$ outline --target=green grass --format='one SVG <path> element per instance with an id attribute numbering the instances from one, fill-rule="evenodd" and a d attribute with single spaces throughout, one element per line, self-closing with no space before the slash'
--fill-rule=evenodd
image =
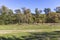
<path id="1" fill-rule="evenodd" d="M 40 39 L 40 35 L 42 37 L 42 39 L 46 39 L 47 40 L 48 37 L 50 40 L 58 40 L 58 38 L 60 38 L 60 32 L 54 32 L 54 31 L 57 31 L 57 29 L 60 29 L 60 25 L 50 25 L 50 24 L 21 24 L 21 25 L 16 24 L 16 25 L 14 24 L 14 25 L 0 25 L 0 30 L 37 30 L 37 29 L 42 29 L 44 31 L 38 33 L 38 32 L 36 32 L 34 33 L 34 32 L 12 32 L 12 33 L 7 33 L 7 34 L 0 34 L 0 40 L 27 40 L 28 38 L 29 40 L 39 40 Z M 45 37 L 42 37 L 44 35 Z M 41 35 L 42 35 L 42 36 Z"/>
<path id="2" fill-rule="evenodd" d="M 16 32 L 18 33 L 14 33 L 4 34 L 0 34 L 0 36 L 8 37 L 8 36 L 12 37 L 11 36 L 21 37 L 19 36 L 26 36 L 31 34 L 27 32 Z"/>
<path id="3" fill-rule="evenodd" d="M 49 38 L 51 40 L 58 40 L 59 37 L 60 39 L 60 32 L 41 32 L 37 33 L 31 32 L 33 33 L 23 32 L 16 32 L 18 33 L 14 33 L 4 34 L 0 34 L 0 40 L 2 39 L 3 40 L 28 40 L 26 39 L 31 40 L 37 40 L 41 38 L 43 39 L 41 40 L 45 39 L 46 40 Z M 43 37 L 44 36 L 46 37 Z"/>
<path id="4" fill-rule="evenodd" d="M 0 40 L 2 39 L 5 40 L 14 40 L 23 39 L 22 36 L 26 36 L 31 35 L 27 32 L 17 32 L 19 33 L 14 33 L 4 34 L 0 34 Z"/>
<path id="5" fill-rule="evenodd" d="M 43 24 L 20 24 L 22 25 L 15 24 L 17 25 L 13 24 L 15 25 L 0 25 L 0 30 L 24 30 L 35 29 L 33 30 L 40 29 L 60 29 L 60 25 L 55 25 Z"/>

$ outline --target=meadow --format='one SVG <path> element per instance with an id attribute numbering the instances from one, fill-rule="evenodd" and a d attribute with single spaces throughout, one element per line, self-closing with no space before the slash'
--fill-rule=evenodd
<path id="1" fill-rule="evenodd" d="M 21 25 L 16 24 L 12 25 L 13 24 L 9 25 L 0 25 L 0 30 L 33 30 L 46 29 L 60 29 L 60 24 L 59 23 L 57 24 L 50 23 L 52 24 L 48 23 L 43 23 L 45 24 L 19 24 Z"/>
<path id="2" fill-rule="evenodd" d="M 51 24 L 49 23 L 45 23 L 41 24 L 19 24 L 21 25 L 16 24 L 12 25 L 13 24 L 9 25 L 0 25 L 0 40 L 60 40 L 60 24 L 58 23 L 59 24 L 54 23 L 56 24 L 52 23 Z M 36 31 L 31 31 L 34 30 Z"/>
<path id="3" fill-rule="evenodd" d="M 14 33 L 4 34 L 0 34 L 0 40 L 60 40 L 60 31 L 55 31 L 51 32 L 20 32 Z"/>

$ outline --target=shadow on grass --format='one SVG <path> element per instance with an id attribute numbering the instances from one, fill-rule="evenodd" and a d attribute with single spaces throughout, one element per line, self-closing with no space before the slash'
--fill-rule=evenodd
<path id="1" fill-rule="evenodd" d="M 40 32 L 36 33 L 29 33 L 32 35 L 25 36 L 17 37 L 13 35 L 11 36 L 13 37 L 4 37 L 0 36 L 0 40 L 60 40 L 60 31 L 56 31 L 52 32 L 48 32 L 50 33 L 46 32 L 44 32 L 38 33 Z"/>

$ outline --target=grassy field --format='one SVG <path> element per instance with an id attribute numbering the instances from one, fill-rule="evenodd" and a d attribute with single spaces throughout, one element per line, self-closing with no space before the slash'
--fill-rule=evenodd
<path id="1" fill-rule="evenodd" d="M 0 25 L 0 32 L 3 32 L 0 34 L 0 40 L 60 40 L 60 24 L 21 24 L 21 25 L 16 24 L 16 25 L 14 24 L 14 25 Z M 7 32 L 11 32 L 11 33 L 6 33 L 6 34 L 4 33 L 5 32 L 5 30 L 9 30 Z M 40 32 L 34 32 L 32 30 L 40 31 Z M 28 30 L 27 32 L 22 32 Z M 28 32 L 29 30 L 33 32 Z M 17 30 L 20 30 L 20 31 L 17 31 Z M 59 29 L 58 31 L 57 29 Z M 2 30 L 4 30 L 2 31 Z M 11 30 L 11 31 L 10 31 Z M 12 30 L 13 30 L 13 31 Z M 14 31 L 15 30 L 15 31 Z M 11 31 L 12 31 L 12 32 Z M 3 34 L 2 34 L 3 33 Z"/>
<path id="2" fill-rule="evenodd" d="M 0 40 L 49 40 L 47 39 L 52 40 L 58 40 L 60 37 L 60 32 L 35 32 L 37 33 L 33 32 L 28 33 L 30 32 L 18 32 L 16 33 L 4 34 L 0 34 Z"/>
<path id="3" fill-rule="evenodd" d="M 52 24 L 25 24 L 17 25 L 19 24 L 15 24 L 13 25 L 0 25 L 0 30 L 30 30 L 31 28 L 31 30 L 44 29 L 60 29 L 60 24 L 54 24 L 56 25 Z"/>

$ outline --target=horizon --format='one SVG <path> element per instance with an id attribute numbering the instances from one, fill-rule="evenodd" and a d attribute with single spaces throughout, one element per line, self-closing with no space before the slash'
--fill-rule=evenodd
<path id="1" fill-rule="evenodd" d="M 51 9 L 53 12 L 55 8 L 59 6 L 60 6 L 60 1 L 59 3 L 60 0 L 31 0 L 33 1 L 29 0 L 17 0 L 19 1 L 15 0 L 0 0 L 0 6 L 4 5 L 5 6 L 13 10 L 18 9 L 20 9 L 24 7 L 31 9 L 31 13 L 32 11 L 34 14 L 35 10 L 34 12 L 35 8 L 41 9 L 39 10 L 44 10 L 44 8 L 51 8 Z"/>

